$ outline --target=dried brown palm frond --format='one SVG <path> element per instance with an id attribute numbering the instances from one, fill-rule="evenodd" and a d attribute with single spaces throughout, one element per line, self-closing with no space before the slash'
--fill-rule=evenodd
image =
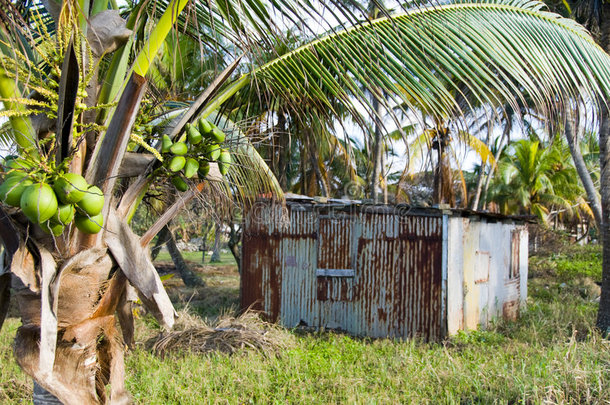
<path id="1" fill-rule="evenodd" d="M 200 353 L 219 352 L 231 354 L 244 350 L 255 350 L 267 355 L 277 355 L 282 351 L 294 345 L 294 337 L 284 329 L 274 324 L 268 323 L 261 318 L 259 313 L 248 311 L 238 317 L 228 316 L 220 318 L 214 325 L 209 325 L 199 318 L 184 312 L 180 316 L 175 328 L 180 329 L 160 336 L 152 347 L 154 353 L 163 356 L 171 352 L 183 352 Z"/>

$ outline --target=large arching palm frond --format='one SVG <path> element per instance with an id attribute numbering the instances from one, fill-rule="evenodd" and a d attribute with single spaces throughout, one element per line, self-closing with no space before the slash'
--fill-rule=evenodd
<path id="1" fill-rule="evenodd" d="M 479 104 L 508 105 L 516 111 L 525 104 L 538 108 L 547 117 L 554 117 L 563 110 L 568 98 L 595 99 L 601 94 L 610 94 L 609 57 L 595 43 L 583 28 L 573 21 L 541 10 L 544 4 L 536 1 L 491 1 L 481 2 L 458 1 L 434 7 L 424 7 L 395 16 L 383 18 L 323 37 L 258 68 L 227 87 L 208 108 L 213 110 L 253 80 L 258 80 L 258 86 L 270 88 L 296 108 L 303 106 L 332 112 L 338 100 L 364 125 L 366 115 L 376 116 L 370 97 L 362 91 L 362 85 L 380 88 L 388 95 L 377 100 L 387 108 L 400 104 L 413 109 L 423 106 L 431 113 L 442 117 L 465 115 L 464 107 L 457 103 L 454 93 L 468 92 L 468 96 Z"/>

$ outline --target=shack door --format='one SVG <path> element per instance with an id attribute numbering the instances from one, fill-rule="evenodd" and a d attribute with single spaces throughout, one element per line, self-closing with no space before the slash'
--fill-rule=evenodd
<path id="1" fill-rule="evenodd" d="M 320 325 L 329 328 L 344 328 L 350 312 L 350 305 L 354 297 L 355 258 L 354 237 L 354 221 L 352 216 L 348 214 L 331 210 L 325 213 L 320 213 L 318 220 L 318 230 L 317 263 L 316 274 L 317 296 L 320 312 Z"/>

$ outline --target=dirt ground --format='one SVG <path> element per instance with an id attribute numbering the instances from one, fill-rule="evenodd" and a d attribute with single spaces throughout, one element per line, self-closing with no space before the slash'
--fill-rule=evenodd
<path id="1" fill-rule="evenodd" d="M 239 304 L 239 274 L 235 265 L 208 265 L 187 261 L 188 266 L 206 283 L 204 287 L 186 287 L 171 262 L 155 262 L 155 266 L 161 276 L 170 298 L 178 310 L 188 305 L 192 312 L 196 313 L 205 318 L 211 319 L 227 313 L 237 311 Z"/>

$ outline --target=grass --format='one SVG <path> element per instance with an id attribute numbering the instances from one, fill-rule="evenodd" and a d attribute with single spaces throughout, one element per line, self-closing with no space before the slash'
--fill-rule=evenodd
<path id="1" fill-rule="evenodd" d="M 601 268 L 602 254 L 600 246 L 596 245 L 587 245 L 583 246 L 570 246 L 562 248 L 560 251 L 544 255 L 534 256 L 530 258 L 530 271 L 535 275 L 542 275 L 541 272 L 546 272 L 562 281 L 569 281 L 581 277 L 589 277 L 596 281 L 601 281 Z"/>
<path id="2" fill-rule="evenodd" d="M 184 286 L 178 275 L 174 275 L 168 280 L 164 282 L 171 298 L 178 310 L 188 305 L 191 311 L 206 319 L 213 319 L 224 313 L 236 310 L 239 304 L 239 275 L 235 261 L 231 253 L 221 253 L 220 262 L 216 263 L 209 263 L 209 257 L 206 257 L 205 265 L 201 263 L 201 252 L 183 252 L 183 257 L 189 266 L 206 283 L 204 288 L 192 288 Z M 172 272 L 174 268 L 168 253 L 161 251 L 154 263 L 161 273 Z"/>
<path id="3" fill-rule="evenodd" d="M 536 264 L 529 286 L 528 310 L 515 322 L 499 322 L 484 331 L 462 332 L 442 342 L 428 343 L 413 340 L 407 341 L 361 339 L 334 332 L 307 333 L 299 330 L 283 330 L 293 343 L 278 355 L 267 355 L 251 350 L 243 350 L 233 355 L 214 352 L 208 354 L 170 353 L 163 360 L 141 347 L 126 356 L 127 384 L 137 404 L 277 404 L 292 403 L 305 404 L 348 403 L 383 404 L 406 403 L 506 404 L 521 403 L 610 403 L 610 342 L 601 338 L 593 328 L 597 309 L 596 290 L 586 283 L 589 271 L 576 272 L 571 280 L 558 275 L 558 255 L 532 259 Z M 18 322 L 12 318 L 0 333 L 1 361 L 0 403 L 22 403 L 30 398 L 31 386 L 7 353 Z M 236 269 L 207 266 L 201 272 L 209 296 L 224 284 L 236 285 Z M 146 315 L 138 324 L 142 339 L 157 331 Z M 180 283 L 172 278 L 169 282 L 170 294 L 180 289 Z M 211 312 L 220 313 L 226 309 L 218 308 Z"/>
<path id="4" fill-rule="evenodd" d="M 205 260 L 205 264 L 212 266 L 235 266 L 236 264 L 235 260 L 233 256 L 229 251 L 225 253 L 220 253 L 220 262 L 210 263 L 210 255 L 206 254 Z M 182 255 L 185 261 L 191 262 L 197 264 L 201 264 L 202 256 L 202 252 L 198 251 L 193 252 L 182 252 Z M 168 252 L 164 250 L 159 253 L 154 263 L 172 262 L 170 256 Z"/>

